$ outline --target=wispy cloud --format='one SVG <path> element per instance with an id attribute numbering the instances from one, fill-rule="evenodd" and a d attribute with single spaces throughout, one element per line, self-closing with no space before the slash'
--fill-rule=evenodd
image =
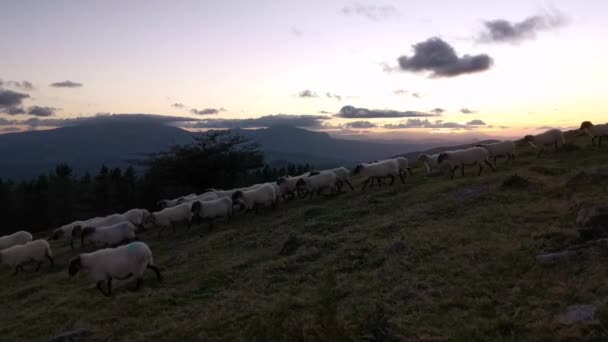
<path id="1" fill-rule="evenodd" d="M 13 115 L 22 114 L 25 112 L 22 107 L 22 101 L 30 97 L 28 94 L 16 92 L 11 90 L 0 89 L 0 113 L 4 113 L 9 115 Z"/>
<path id="2" fill-rule="evenodd" d="M 402 111 L 383 109 L 375 109 L 359 108 L 351 106 L 345 106 L 334 116 L 344 118 L 389 118 L 412 117 L 427 117 L 438 116 L 437 114 L 420 112 L 416 111 Z"/>
<path id="3" fill-rule="evenodd" d="M 0 87 L 4 86 L 9 87 L 25 90 L 34 90 L 35 88 L 33 84 L 31 82 L 27 81 L 11 81 L 13 80 L 4 81 L 0 78 Z"/>
<path id="4" fill-rule="evenodd" d="M 438 37 L 434 37 L 422 42 L 413 45 L 414 55 L 410 57 L 404 55 L 398 58 L 398 66 L 401 71 L 412 72 L 416 73 L 421 72 L 429 72 L 430 78 L 454 77 L 462 75 L 485 71 L 491 68 L 493 61 L 491 57 L 485 54 L 458 56 L 453 47 Z"/>
<path id="5" fill-rule="evenodd" d="M 479 34 L 476 40 L 481 43 L 507 43 L 516 44 L 526 40 L 536 39 L 537 32 L 553 30 L 567 25 L 569 21 L 561 12 L 554 10 L 549 12 L 529 17 L 519 22 L 513 22 L 502 19 L 498 19 L 485 22 L 483 30 Z"/>
<path id="6" fill-rule="evenodd" d="M 84 85 L 81 83 L 75 82 L 67 80 L 65 81 L 57 82 L 50 84 L 51 87 L 62 88 L 76 88 L 81 87 Z"/>
<path id="7" fill-rule="evenodd" d="M 304 127 L 311 128 L 318 128 L 323 126 L 323 121 L 328 119 L 328 116 L 312 115 L 299 115 L 277 114 L 275 115 L 268 115 L 256 118 L 236 119 L 206 119 L 184 125 L 182 127 L 195 128 L 251 128 L 277 126 Z"/>
<path id="8" fill-rule="evenodd" d="M 298 93 L 298 97 L 303 98 L 315 98 L 319 97 L 318 94 L 308 89 L 301 91 Z"/>
<path id="9" fill-rule="evenodd" d="M 463 114 L 472 114 L 476 113 L 476 111 L 466 108 L 463 108 L 459 111 Z"/>
<path id="10" fill-rule="evenodd" d="M 432 122 L 427 119 L 408 119 L 407 121 L 396 124 L 385 124 L 383 127 L 387 129 L 397 129 L 420 128 L 445 129 L 456 129 L 469 130 L 485 124 L 480 120 L 474 120 L 468 123 L 464 124 L 453 122 L 446 122 L 439 120 Z"/>
<path id="11" fill-rule="evenodd" d="M 293 35 L 297 37 L 301 37 L 303 32 L 298 29 L 294 27 L 291 27 L 289 32 Z"/>
<path id="12" fill-rule="evenodd" d="M 394 16 L 398 16 L 399 12 L 396 7 L 389 5 L 365 5 L 357 3 L 342 8 L 342 13 L 349 16 L 354 15 L 364 17 L 370 20 L 375 21 L 385 20 Z"/>
<path id="13" fill-rule="evenodd" d="M 467 125 L 476 126 L 482 126 L 487 124 L 483 121 L 479 119 L 475 119 L 466 123 Z"/>
<path id="14" fill-rule="evenodd" d="M 33 106 L 28 108 L 27 114 L 40 117 L 47 117 L 52 116 L 60 109 L 53 107 Z"/>
<path id="15" fill-rule="evenodd" d="M 359 129 L 366 129 L 378 127 L 377 126 L 376 124 L 369 121 L 354 121 L 344 124 L 345 129 L 346 128 Z"/>
<path id="16" fill-rule="evenodd" d="M 187 107 L 182 103 L 173 103 L 171 106 L 171 107 L 179 109 L 183 109 Z"/>
<path id="17" fill-rule="evenodd" d="M 439 115 L 445 112 L 446 110 L 442 108 L 435 108 L 430 111 L 432 113 L 434 113 Z"/>
<path id="18" fill-rule="evenodd" d="M 195 109 L 191 109 L 190 112 L 194 114 L 201 115 L 213 115 L 218 114 L 221 112 L 227 111 L 223 108 L 218 109 L 212 108 L 207 108 L 205 109 L 200 109 L 202 110 Z"/>

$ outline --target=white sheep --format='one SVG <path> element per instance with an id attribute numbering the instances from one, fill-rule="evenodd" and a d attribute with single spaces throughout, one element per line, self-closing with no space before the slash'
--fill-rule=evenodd
<path id="1" fill-rule="evenodd" d="M 173 207 L 178 205 L 186 201 L 195 199 L 198 195 L 193 193 L 188 195 L 169 200 L 164 199 L 157 202 L 157 204 L 160 208 L 161 209 Z"/>
<path id="2" fill-rule="evenodd" d="M 311 172 L 307 172 L 298 176 L 292 176 L 280 177 L 276 182 L 279 188 L 280 195 L 283 199 L 294 198 L 297 190 L 297 183 L 300 178 L 309 176 Z"/>
<path id="3" fill-rule="evenodd" d="M 72 222 L 54 230 L 48 240 L 56 240 L 63 237 L 67 240 L 70 244 L 71 249 L 74 249 L 74 241 L 80 234 L 83 226 L 89 225 L 104 219 L 103 217 L 96 217 L 91 219 L 82 221 L 81 220 Z"/>
<path id="4" fill-rule="evenodd" d="M 595 148 L 595 139 L 599 138 L 598 147 L 601 146 L 602 138 L 604 137 L 608 138 L 608 124 L 601 124 L 595 125 L 588 121 L 583 121 L 579 129 L 585 132 L 592 138 L 591 143 L 592 141 L 592 147 Z"/>
<path id="5" fill-rule="evenodd" d="M 0 251 L 0 262 L 10 267 L 14 267 L 15 271 L 13 275 L 15 275 L 20 271 L 24 271 L 23 265 L 33 261 L 38 263 L 36 270 L 34 271 L 38 271 L 45 259 L 48 259 L 52 268 L 54 264 L 53 254 L 49 244 L 46 240 L 34 240 L 21 245 L 16 245 Z"/>
<path id="6" fill-rule="evenodd" d="M 480 144 L 475 146 L 481 147 L 487 150 L 489 154 L 489 158 L 494 160 L 494 166 L 497 166 L 497 157 L 506 157 L 509 162 L 515 158 L 515 146 L 514 142 L 510 141 L 501 141 L 493 143 L 485 144 Z"/>
<path id="7" fill-rule="evenodd" d="M 352 173 L 356 175 L 360 174 L 368 177 L 363 186 L 362 191 L 366 188 L 369 182 L 377 179 L 380 183 L 382 178 L 391 178 L 390 186 L 394 183 L 396 175 L 400 177 L 402 182 L 405 184 L 405 180 L 400 172 L 398 161 L 394 159 L 389 159 L 371 163 L 366 163 L 358 164 Z"/>
<path id="8" fill-rule="evenodd" d="M 166 208 L 160 211 L 152 213 L 148 218 L 148 223 L 152 223 L 152 224 L 161 228 L 159 231 L 159 236 L 165 228 L 170 227 L 172 228 L 173 232 L 176 232 L 175 223 L 182 223 L 186 222 L 190 224 L 192 215 L 191 212 L 191 203 L 183 203 L 173 207 Z"/>
<path id="9" fill-rule="evenodd" d="M 267 207 L 276 204 L 277 198 L 275 187 L 269 184 L 264 184 L 260 186 L 253 189 L 247 190 L 239 190 L 235 191 L 232 197 L 233 202 L 236 206 L 237 203 L 241 208 L 247 210 L 245 211 L 255 210 L 257 211 L 259 207 Z"/>
<path id="10" fill-rule="evenodd" d="M 409 166 L 409 161 L 407 158 L 403 157 L 396 157 L 398 158 L 394 158 L 397 162 L 399 166 L 399 170 L 400 174 L 402 174 L 404 179 L 407 175 L 407 173 L 408 171 L 411 177 L 413 174 L 411 169 Z"/>
<path id="11" fill-rule="evenodd" d="M 86 241 L 91 242 L 96 246 L 101 247 L 115 246 L 125 242 L 131 242 L 137 239 L 135 226 L 131 222 L 126 221 L 107 226 L 91 227 L 86 227 L 82 230 L 81 237 L 81 247 L 84 247 Z"/>
<path id="12" fill-rule="evenodd" d="M 534 149 L 538 150 L 537 157 L 539 157 L 544 150 L 544 145 L 554 145 L 555 149 L 555 152 L 557 152 L 559 142 L 560 143 L 565 144 L 566 142 L 564 135 L 562 131 L 558 129 L 551 129 L 536 135 L 526 135 L 523 139 L 524 142 L 528 142 Z"/>
<path id="13" fill-rule="evenodd" d="M 137 241 L 120 247 L 103 249 L 90 253 L 84 253 L 70 260 L 69 265 L 69 275 L 74 276 L 82 269 L 87 270 L 95 282 L 98 290 L 106 296 L 110 296 L 112 292 L 112 279 L 125 280 L 131 277 L 135 277 L 136 281 L 135 290 L 138 290 L 143 280 L 143 274 L 147 268 L 154 271 L 159 282 L 162 282 L 162 278 L 159 268 L 155 266 L 150 248 L 145 243 Z M 108 292 L 103 291 L 102 284 L 107 281 Z"/>
<path id="14" fill-rule="evenodd" d="M 339 167 L 337 168 L 330 169 L 328 170 L 324 170 L 324 172 L 331 172 L 335 174 L 337 178 L 337 182 L 338 191 L 341 191 L 343 185 L 346 184 L 349 186 L 352 191 L 354 191 L 354 189 L 350 181 L 350 172 L 347 168 L 343 167 Z"/>
<path id="15" fill-rule="evenodd" d="M 6 249 L 13 246 L 17 245 L 21 245 L 26 243 L 32 241 L 32 234 L 26 231 L 19 231 L 12 234 L 0 237 L 0 250 Z"/>
<path id="16" fill-rule="evenodd" d="M 228 220 L 232 217 L 233 211 L 233 202 L 231 198 L 225 197 L 207 201 L 197 201 L 191 202 L 191 207 L 192 219 L 196 218 L 202 221 L 206 220 L 210 220 L 210 226 L 212 226 L 212 220 L 216 218 L 227 218 Z"/>
<path id="17" fill-rule="evenodd" d="M 149 216 L 151 215 L 149 211 L 145 209 L 132 209 L 122 214 L 121 214 L 125 219 L 127 221 L 131 223 L 136 227 L 139 228 L 143 228 L 144 224 Z"/>
<path id="18" fill-rule="evenodd" d="M 486 149 L 479 147 L 470 147 L 470 148 L 458 150 L 450 151 L 439 154 L 438 159 L 438 163 L 441 165 L 449 165 L 451 172 L 451 176 L 452 180 L 456 171 L 460 166 L 462 175 L 464 178 L 464 167 L 470 165 L 478 165 L 479 169 L 478 176 L 481 175 L 484 165 L 488 165 L 494 172 L 494 166 L 488 161 L 489 154 Z"/>
<path id="19" fill-rule="evenodd" d="M 427 155 L 429 154 L 421 154 L 418 158 L 418 162 L 419 162 L 423 163 L 427 171 L 427 174 L 429 174 L 435 169 L 439 170 L 439 164 L 437 160 L 439 155 L 440 154 Z"/>
<path id="20" fill-rule="evenodd" d="M 305 190 L 307 194 L 309 194 L 311 199 L 316 193 L 318 195 L 327 190 L 331 193 L 335 193 L 337 190 L 337 182 L 338 182 L 336 174 L 334 172 L 324 171 L 318 174 L 314 174 L 307 177 L 300 178 L 297 184 L 297 188 L 303 191 Z"/>

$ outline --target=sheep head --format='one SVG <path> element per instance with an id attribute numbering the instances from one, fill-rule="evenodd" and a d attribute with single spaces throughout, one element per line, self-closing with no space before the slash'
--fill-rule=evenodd
<path id="1" fill-rule="evenodd" d="M 80 256 L 77 257 L 73 258 L 72 258 L 69 263 L 69 275 L 71 276 L 75 276 L 79 271 L 82 266 Z"/>

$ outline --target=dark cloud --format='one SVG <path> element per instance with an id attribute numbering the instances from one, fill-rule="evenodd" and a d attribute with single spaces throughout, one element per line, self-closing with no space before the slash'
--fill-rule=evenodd
<path id="1" fill-rule="evenodd" d="M 21 106 L 24 99 L 31 97 L 27 94 L 21 93 L 10 90 L 0 89 L 0 113 L 3 113 L 11 115 L 23 114 L 24 111 Z"/>
<path id="2" fill-rule="evenodd" d="M 173 103 L 171 106 L 171 107 L 179 109 L 184 109 L 186 106 L 182 103 Z"/>
<path id="3" fill-rule="evenodd" d="M 108 123 L 114 123 L 163 124 L 170 124 L 183 123 L 193 121 L 197 121 L 188 117 L 172 116 L 149 114 L 120 114 L 98 113 L 93 116 L 70 118 L 32 118 L 25 120 L 12 120 L 0 119 L 0 126 L 7 126 L 24 125 L 32 127 L 61 127 L 83 125 L 92 125 Z"/>
<path id="4" fill-rule="evenodd" d="M 73 88 L 82 87 L 83 85 L 82 83 L 72 82 L 74 81 L 65 80 L 67 81 L 57 82 L 50 84 L 51 87 L 66 88 Z"/>
<path id="5" fill-rule="evenodd" d="M 182 127 L 193 128 L 251 128 L 277 126 L 306 127 L 322 127 L 323 121 L 329 118 L 325 116 L 313 115 L 296 115 L 279 114 L 275 115 L 268 115 L 257 118 L 239 119 L 209 119 L 201 120 L 184 125 Z"/>
<path id="6" fill-rule="evenodd" d="M 483 43 L 509 43 L 516 44 L 522 41 L 536 38 L 536 34 L 541 31 L 549 31 L 566 25 L 568 21 L 566 17 L 558 11 L 529 17 L 520 22 L 511 22 L 507 20 L 499 19 L 484 22 L 484 28 L 477 38 L 477 41 Z"/>
<path id="7" fill-rule="evenodd" d="M 343 100 L 342 99 L 342 96 L 328 92 L 326 92 L 326 97 L 328 98 L 335 99 L 339 101 Z"/>
<path id="8" fill-rule="evenodd" d="M 483 121 L 479 119 L 475 119 L 466 123 L 468 124 L 466 125 L 475 126 L 482 126 L 487 124 Z"/>
<path id="9" fill-rule="evenodd" d="M 191 113 L 199 115 L 210 115 L 219 114 L 220 112 L 227 111 L 223 108 L 218 109 L 212 108 L 207 108 L 205 109 L 199 110 L 195 109 L 191 109 Z"/>
<path id="10" fill-rule="evenodd" d="M 298 96 L 301 98 L 314 98 L 318 97 L 318 94 L 308 89 L 307 89 L 298 93 Z"/>
<path id="11" fill-rule="evenodd" d="M 398 14 L 398 10 L 394 6 L 386 5 L 370 5 L 355 4 L 342 8 L 342 12 L 346 15 L 356 15 L 361 16 L 374 21 L 384 20 L 389 18 Z"/>
<path id="12" fill-rule="evenodd" d="M 46 117 L 53 116 L 57 110 L 60 110 L 57 108 L 51 107 L 33 106 L 28 108 L 27 114 L 40 117 Z"/>
<path id="13" fill-rule="evenodd" d="M 328 111 L 323 110 L 318 112 L 321 114 L 332 114 Z"/>
<path id="14" fill-rule="evenodd" d="M 454 122 L 446 122 L 439 120 L 432 122 L 427 119 L 409 119 L 405 122 L 402 122 L 398 124 L 386 124 L 382 127 L 389 129 L 396 129 L 419 128 L 427 128 L 440 129 L 438 128 L 457 129 L 469 130 L 477 126 L 486 124 L 480 120 L 474 120 L 466 124 L 462 124 Z M 480 123 L 476 122 L 479 121 Z"/>
<path id="15" fill-rule="evenodd" d="M 21 131 L 21 129 L 17 127 L 9 126 L 10 127 L 6 127 L 0 128 L 0 132 L 5 133 L 17 132 Z"/>
<path id="16" fill-rule="evenodd" d="M 373 128 L 377 127 L 377 125 L 369 121 L 355 121 L 347 123 L 343 126 L 346 128 L 359 129 L 366 129 Z"/>
<path id="17" fill-rule="evenodd" d="M 364 108 L 358 108 L 351 106 L 345 106 L 341 108 L 339 113 L 334 115 L 343 118 L 388 118 L 411 117 L 426 117 L 437 116 L 437 114 L 426 113 L 414 111 L 379 110 L 376 109 L 372 110 Z"/>
<path id="18" fill-rule="evenodd" d="M 31 82 L 27 81 L 20 81 L 22 82 L 16 81 L 9 81 L 11 80 L 4 82 L 4 81 L 0 79 L 0 86 L 6 85 L 8 87 L 12 87 L 25 90 L 32 90 L 35 88 L 33 84 Z"/>
<path id="19" fill-rule="evenodd" d="M 414 93 L 413 92 L 412 97 L 420 99 L 421 98 L 423 97 L 418 93 Z"/>
<path id="20" fill-rule="evenodd" d="M 446 110 L 442 108 L 436 108 L 430 111 L 431 112 L 439 115 L 445 112 Z"/>
<path id="21" fill-rule="evenodd" d="M 430 72 L 430 76 L 434 78 L 447 77 L 455 77 L 461 75 L 485 71 L 491 68 L 493 61 L 491 57 L 485 54 L 475 55 L 466 55 L 459 57 L 452 46 L 437 37 L 433 37 L 423 42 L 418 43 L 413 46 L 414 50 L 414 55 L 410 57 L 406 56 L 402 56 L 398 58 L 399 67 L 402 71 L 413 72 Z"/>
<path id="22" fill-rule="evenodd" d="M 476 113 L 476 111 L 468 109 L 469 108 L 463 108 L 459 111 L 463 114 L 472 114 Z"/>

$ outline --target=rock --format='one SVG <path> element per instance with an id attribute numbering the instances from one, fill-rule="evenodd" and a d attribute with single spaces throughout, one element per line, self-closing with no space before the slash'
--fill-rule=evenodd
<path id="1" fill-rule="evenodd" d="M 552 264 L 556 263 L 561 260 L 568 259 L 576 258 L 582 255 L 582 250 L 571 251 L 573 250 L 564 251 L 560 252 L 552 253 L 537 255 L 536 257 L 536 261 L 541 264 Z"/>
<path id="2" fill-rule="evenodd" d="M 296 232 L 290 231 L 287 238 L 283 244 L 283 246 L 280 252 L 278 253 L 281 255 L 291 255 L 296 252 L 302 243 Z"/>
<path id="3" fill-rule="evenodd" d="M 51 342 L 75 342 L 86 341 L 90 333 L 88 330 L 82 329 L 78 329 L 76 330 L 68 331 L 56 336 L 49 339 L 48 341 Z"/>
<path id="4" fill-rule="evenodd" d="M 561 314 L 558 318 L 559 323 L 566 325 L 570 325 L 579 322 L 596 322 L 595 314 L 596 314 L 597 309 L 596 305 L 584 304 L 582 305 L 572 305 L 568 307 L 565 313 Z"/>
<path id="5" fill-rule="evenodd" d="M 580 228 L 579 233 L 582 240 L 591 240 L 601 238 L 608 237 L 608 206 L 594 206 L 596 207 L 584 208 L 579 210 L 576 221 L 576 223 Z"/>
<path id="6" fill-rule="evenodd" d="M 516 174 L 510 176 L 504 181 L 503 182 L 502 187 L 505 188 L 516 188 L 520 189 L 528 187 L 530 183 L 527 179 L 520 176 Z"/>

